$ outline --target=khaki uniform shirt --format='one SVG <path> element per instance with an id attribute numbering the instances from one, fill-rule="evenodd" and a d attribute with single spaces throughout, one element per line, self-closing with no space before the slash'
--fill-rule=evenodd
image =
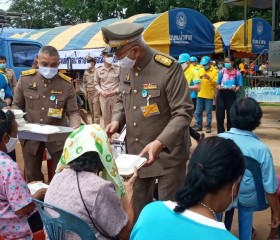
<path id="1" fill-rule="evenodd" d="M 96 69 L 95 72 L 94 85 L 98 92 L 99 93 L 101 93 L 103 91 L 115 91 L 119 92 L 119 66 L 115 65 L 113 65 L 108 69 L 103 66 Z"/>
<path id="2" fill-rule="evenodd" d="M 26 121 L 30 123 L 34 123 L 47 124 L 59 126 L 69 126 L 73 127 L 81 124 L 81 120 L 77 105 L 76 93 L 70 78 L 60 73 L 50 80 L 44 78 L 36 69 L 31 69 L 23 72 L 16 87 L 12 107 L 14 108 L 21 109 L 26 112 Z M 49 108 L 63 109 L 62 115 L 61 119 L 48 116 Z"/>
<path id="3" fill-rule="evenodd" d="M 6 77 L 8 81 L 8 83 L 13 94 L 14 94 L 14 90 L 16 85 L 17 85 L 17 81 L 14 71 L 11 69 L 7 68 L 3 71 L 1 70 Z"/>
<path id="4" fill-rule="evenodd" d="M 95 73 L 95 69 L 92 70 L 88 69 L 86 70 L 85 71 L 83 77 L 83 87 L 85 91 L 86 95 L 89 92 L 94 92 L 94 96 L 99 95 L 97 91 L 94 86 L 94 79 Z"/>
<path id="5" fill-rule="evenodd" d="M 120 73 L 120 84 L 119 88 L 120 92 L 117 102 L 114 108 L 112 121 L 116 120 L 120 122 L 121 128 L 126 122 L 127 128 L 126 141 L 128 154 L 139 154 L 147 144 L 157 139 L 161 141 L 165 147 L 159 155 L 158 159 L 150 166 L 140 169 L 140 178 L 160 176 L 174 172 L 188 160 L 188 145 L 186 140 L 189 140 L 189 133 L 188 128 L 192 119 L 193 111 L 193 105 L 189 93 L 187 82 L 184 76 L 182 68 L 178 62 L 168 56 L 166 56 L 159 52 L 148 47 L 143 58 L 139 64 L 132 69 L 121 68 Z M 156 103 L 159 111 L 156 115 L 148 116 L 144 117 L 141 107 L 147 106 L 147 101 L 151 105 Z M 149 95 L 149 101 L 146 100 Z"/>

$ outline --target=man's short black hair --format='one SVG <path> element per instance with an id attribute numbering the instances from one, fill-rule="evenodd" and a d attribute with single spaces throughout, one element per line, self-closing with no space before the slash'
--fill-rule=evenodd
<path id="1" fill-rule="evenodd" d="M 257 128 L 260 124 L 263 113 L 261 108 L 255 99 L 248 97 L 250 98 L 241 98 L 236 100 L 233 104 L 230 111 L 230 116 L 232 123 L 232 127 L 243 130 L 252 131 Z"/>
<path id="2" fill-rule="evenodd" d="M 6 63 L 6 57 L 4 56 L 0 56 L 0 60 L 5 60 Z"/>

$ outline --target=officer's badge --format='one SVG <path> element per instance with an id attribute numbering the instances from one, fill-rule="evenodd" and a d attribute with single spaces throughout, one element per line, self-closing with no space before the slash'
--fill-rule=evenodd
<path id="1" fill-rule="evenodd" d="M 37 90 L 37 84 L 35 83 L 30 83 L 28 88 L 32 90 Z"/>

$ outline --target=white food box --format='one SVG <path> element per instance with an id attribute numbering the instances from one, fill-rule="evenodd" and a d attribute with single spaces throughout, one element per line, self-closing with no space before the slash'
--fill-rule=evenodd
<path id="1" fill-rule="evenodd" d="M 19 130 L 24 131 L 28 131 L 36 133 L 47 134 L 57 133 L 61 131 L 60 130 L 59 127 L 55 126 L 47 125 L 41 125 L 29 123 L 26 123 L 24 126 L 19 129 Z"/>
<path id="2" fill-rule="evenodd" d="M 26 122 L 24 118 L 17 118 L 19 119 L 15 119 L 18 125 L 18 127 L 23 127 L 26 123 Z"/>
<path id="3" fill-rule="evenodd" d="M 31 195 L 35 194 L 37 191 L 43 188 L 48 188 L 49 185 L 46 184 L 42 182 L 32 182 L 28 184 L 27 185 L 31 193 Z"/>
<path id="4" fill-rule="evenodd" d="M 17 109 L 5 109 L 4 112 L 9 111 L 7 110 L 11 110 L 14 114 L 16 119 L 18 119 L 23 118 L 23 117 L 26 113 L 21 110 Z"/>
<path id="5" fill-rule="evenodd" d="M 120 175 L 124 176 L 128 176 L 132 175 L 134 171 L 134 167 L 136 167 L 138 169 L 144 165 L 147 161 L 147 159 L 139 156 L 140 155 L 122 154 L 117 158 L 115 160 L 116 164 L 118 168 Z"/>

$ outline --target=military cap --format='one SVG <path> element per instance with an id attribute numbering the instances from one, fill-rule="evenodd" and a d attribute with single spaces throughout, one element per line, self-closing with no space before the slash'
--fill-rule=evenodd
<path id="1" fill-rule="evenodd" d="M 97 62 L 95 57 L 92 57 L 88 55 L 87 57 L 86 55 L 86 57 L 87 62 L 92 62 L 92 61 L 96 63 Z"/>
<path id="2" fill-rule="evenodd" d="M 112 54 L 114 52 L 112 47 L 110 47 L 109 45 L 105 47 L 102 51 L 102 53 L 106 53 L 110 54 L 111 53 Z"/>
<path id="3" fill-rule="evenodd" d="M 120 47 L 136 40 L 141 37 L 142 32 L 144 31 L 144 27 L 140 24 L 134 23 L 121 23 L 119 24 L 115 24 L 104 27 L 101 28 L 102 34 L 103 34 L 103 38 L 106 44 L 113 48 L 112 51 L 115 51 Z"/>

